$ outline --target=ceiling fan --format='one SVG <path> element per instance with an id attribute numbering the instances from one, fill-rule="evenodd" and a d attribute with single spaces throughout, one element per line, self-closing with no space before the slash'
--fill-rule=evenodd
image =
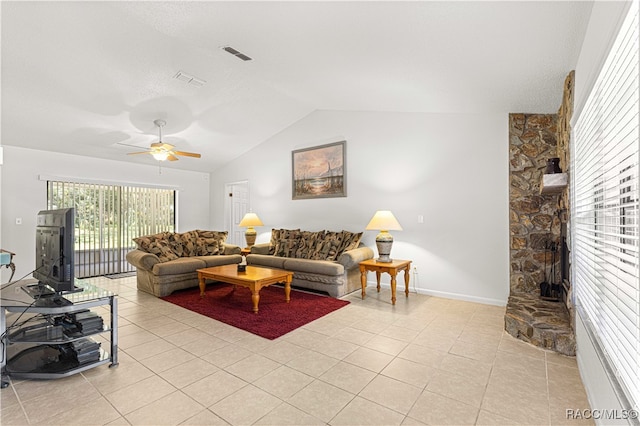
<path id="1" fill-rule="evenodd" d="M 135 152 L 128 153 L 128 155 L 150 154 L 158 161 L 166 161 L 164 160 L 174 161 L 178 160 L 178 156 L 183 156 L 200 158 L 202 154 L 174 150 L 174 145 L 162 142 L 162 127 L 167 124 L 165 120 L 158 119 L 153 122 L 159 129 L 159 141 L 151 144 L 149 151 Z"/>

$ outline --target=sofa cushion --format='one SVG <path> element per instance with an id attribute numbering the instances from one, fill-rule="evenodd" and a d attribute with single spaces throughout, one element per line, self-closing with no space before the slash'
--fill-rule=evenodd
<path id="1" fill-rule="evenodd" d="M 353 233 L 349 231 L 343 230 L 343 239 L 342 244 L 339 249 L 337 257 L 346 251 L 351 250 L 358 248 L 363 234 L 363 232 Z"/>
<path id="2" fill-rule="evenodd" d="M 315 251 L 317 243 L 321 241 L 324 237 L 324 231 L 315 232 L 305 231 L 301 231 L 300 234 L 294 256 L 290 257 L 301 258 L 310 258 Z"/>
<path id="3" fill-rule="evenodd" d="M 246 257 L 248 265 L 262 266 L 280 269 L 284 269 L 284 262 L 287 258 L 270 255 L 254 254 L 250 254 Z"/>
<path id="4" fill-rule="evenodd" d="M 204 256 L 217 255 L 221 254 L 220 249 L 219 241 L 214 238 L 198 238 L 197 243 L 197 256 Z"/>
<path id="5" fill-rule="evenodd" d="M 277 241 L 275 246 L 274 253 L 275 256 L 284 257 L 295 257 L 295 253 L 299 242 L 299 238 L 290 238 L 288 239 L 281 239 Z"/>
<path id="6" fill-rule="evenodd" d="M 140 250 L 157 255 L 163 262 L 179 257 L 189 257 L 194 256 L 223 254 L 225 249 L 225 244 L 228 233 L 225 231 L 213 231 L 195 230 L 182 233 L 165 232 L 134 238 L 133 240 Z M 168 248 L 173 251 L 173 255 L 170 254 Z"/>
<path id="7" fill-rule="evenodd" d="M 363 232 L 355 233 L 344 230 L 338 232 L 332 231 L 301 231 L 298 229 L 272 229 L 271 240 L 269 244 L 269 254 L 281 257 L 306 259 L 313 260 L 321 260 L 336 261 L 345 251 L 352 250 L 359 247 Z"/>
<path id="8" fill-rule="evenodd" d="M 178 258 L 173 249 L 171 243 L 165 240 L 158 239 L 158 240 L 152 242 L 148 245 L 147 250 L 148 252 L 157 256 L 160 262 L 167 262 Z"/>
<path id="9" fill-rule="evenodd" d="M 198 258 L 196 257 L 181 257 L 169 262 L 159 263 L 153 266 L 152 272 L 156 275 L 173 275 L 194 272 L 198 269 L 206 267 L 206 263 Z"/>
<path id="10" fill-rule="evenodd" d="M 149 246 L 153 243 L 158 240 L 168 240 L 168 238 L 171 233 L 169 232 L 161 232 L 161 233 L 133 238 L 133 240 L 136 244 L 138 249 L 149 252 Z"/>
<path id="11" fill-rule="evenodd" d="M 284 247 L 291 247 L 293 244 L 293 242 L 286 242 L 283 240 L 297 240 L 299 237 L 300 229 L 272 229 L 270 244 L 270 254 L 279 255 L 275 253 L 277 253 L 278 248 L 278 243 L 281 242 L 285 244 L 280 247 L 282 249 L 281 253 L 285 252 L 284 251 Z"/>
<path id="12" fill-rule="evenodd" d="M 196 253 L 200 256 L 222 254 L 224 253 L 224 244 L 226 241 L 228 235 L 228 231 L 212 231 L 196 230 L 198 236 Z"/>
<path id="13" fill-rule="evenodd" d="M 197 259 L 201 260 L 205 263 L 205 267 L 209 267 L 226 265 L 234 263 L 240 263 L 242 260 L 242 256 L 239 254 L 235 255 L 224 255 L 226 256 L 218 255 L 212 255 L 198 256 Z"/>
<path id="14" fill-rule="evenodd" d="M 315 260 L 325 260 L 327 256 L 327 247 L 325 243 L 324 236 L 321 238 L 317 238 L 314 242 L 313 246 L 307 254 L 306 259 Z"/>
<path id="15" fill-rule="evenodd" d="M 275 247 L 276 242 L 281 239 L 287 239 L 297 237 L 301 229 L 272 229 L 271 238 L 270 244 Z"/>
<path id="16" fill-rule="evenodd" d="M 190 231 L 182 233 L 174 233 L 168 238 L 173 248 L 175 254 L 179 257 L 188 257 L 195 256 L 197 252 L 197 243 L 198 235 L 196 231 Z"/>
<path id="17" fill-rule="evenodd" d="M 333 276 L 344 274 L 344 266 L 338 263 L 327 261 L 289 258 L 284 260 L 283 269 L 291 271 L 295 273 L 296 271 L 310 273 Z"/>
<path id="18" fill-rule="evenodd" d="M 325 234 L 318 258 L 321 260 L 325 260 L 334 261 L 338 258 L 339 254 L 339 250 L 342 244 L 343 238 L 344 236 L 342 232 L 327 231 Z"/>

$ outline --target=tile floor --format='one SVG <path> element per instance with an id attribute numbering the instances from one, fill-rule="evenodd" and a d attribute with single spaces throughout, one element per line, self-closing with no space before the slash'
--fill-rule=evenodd
<path id="1" fill-rule="evenodd" d="M 453 424 L 457 425 L 572 424 L 581 422 L 566 419 L 566 409 L 586 409 L 590 407 L 574 359 L 528 346 L 503 332 L 504 308 L 419 295 L 399 296 L 395 307 L 391 306 L 389 290 L 370 288 L 364 301 L 357 292 L 347 296 L 350 305 L 275 340 L 267 340 L 191 312 L 135 290 L 135 278 L 92 278 L 93 283 L 119 293 L 119 366 L 111 369 L 104 365 L 64 379 L 48 381 L 13 381 L 9 387 L 1 390 L 1 424 L 6 425 L 29 424 L 154 425 L 316 425 L 386 425 Z"/>

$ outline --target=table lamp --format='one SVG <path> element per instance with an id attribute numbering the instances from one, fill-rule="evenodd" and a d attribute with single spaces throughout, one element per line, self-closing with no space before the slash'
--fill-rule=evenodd
<path id="1" fill-rule="evenodd" d="M 390 254 L 393 242 L 393 236 L 387 231 L 392 230 L 402 230 L 402 228 L 397 220 L 394 216 L 391 211 L 377 211 L 365 229 L 368 230 L 379 230 L 380 232 L 376 237 L 376 244 L 379 255 L 378 262 L 387 263 L 393 262 L 390 256 Z"/>
<path id="2" fill-rule="evenodd" d="M 238 225 L 238 226 L 243 227 L 247 227 L 245 234 L 246 243 L 249 248 L 255 244 L 256 237 L 257 233 L 253 227 L 256 226 L 263 226 L 263 223 L 255 213 L 246 213 Z"/>

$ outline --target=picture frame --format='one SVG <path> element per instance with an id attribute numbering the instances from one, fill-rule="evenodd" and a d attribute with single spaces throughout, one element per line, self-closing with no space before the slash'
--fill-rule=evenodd
<path id="1" fill-rule="evenodd" d="M 340 197 L 346 197 L 346 140 L 292 151 L 292 200 Z"/>

